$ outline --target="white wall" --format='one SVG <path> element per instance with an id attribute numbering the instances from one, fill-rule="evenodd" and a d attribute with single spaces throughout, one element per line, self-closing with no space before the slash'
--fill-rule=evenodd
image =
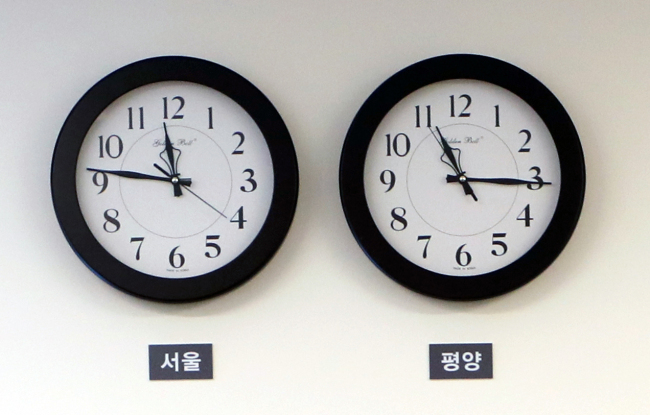
<path id="1" fill-rule="evenodd" d="M 220 414 L 637 414 L 649 413 L 650 315 L 650 223 L 648 219 L 650 136 L 650 3 L 639 0 L 616 4 L 605 0 L 385 1 L 356 0 L 184 1 L 0 1 L 0 365 L 0 405 L 3 413 L 173 414 L 211 411 Z M 228 294 L 198 303 L 172 305 L 143 301 L 120 292 L 94 276 L 76 257 L 60 232 L 50 200 L 49 171 L 55 140 L 69 110 L 89 87 L 114 69 L 147 56 L 186 54 L 218 62 L 244 75 L 270 98 L 290 128 L 300 164 L 301 191 L 295 221 L 283 246 L 268 266 L 247 284 Z M 588 185 L 583 213 L 574 237 L 557 261 L 534 282 L 496 299 L 470 303 L 444 302 L 412 293 L 386 277 L 368 261 L 348 230 L 338 197 L 338 160 L 346 131 L 359 106 L 376 87 L 395 71 L 427 57 L 456 52 L 480 53 L 504 59 L 532 73 L 558 96 L 579 130 L 586 158 Z M 150 343 L 214 343 L 215 379 L 211 381 L 149 382 L 146 349 Z M 472 381 L 428 381 L 428 343 L 493 342 L 495 379 Z"/>

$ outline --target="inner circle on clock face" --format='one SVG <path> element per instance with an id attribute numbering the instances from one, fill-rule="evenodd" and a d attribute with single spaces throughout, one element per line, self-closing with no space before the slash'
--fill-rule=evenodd
<path id="1" fill-rule="evenodd" d="M 434 134 L 430 131 L 414 150 L 408 165 L 406 182 L 410 201 L 417 213 L 427 224 L 441 233 L 458 236 L 469 236 L 484 232 L 492 228 L 502 220 L 511 209 L 519 190 L 517 186 L 510 186 L 503 188 L 495 186 L 482 186 L 480 192 L 480 203 L 469 203 L 461 186 L 445 182 L 447 175 L 453 173 L 441 159 L 441 148 Z M 489 130 L 475 125 L 462 123 L 440 126 L 439 130 L 452 148 L 457 149 L 458 161 L 467 175 L 471 177 L 473 172 L 479 172 L 486 177 L 518 177 L 519 172 L 514 158 L 509 148 L 498 136 Z"/>
<path id="2" fill-rule="evenodd" d="M 190 195 L 169 199 L 171 188 L 170 183 L 160 182 L 149 183 L 145 186 L 136 180 L 120 177 L 119 182 L 121 195 L 126 209 L 139 225 L 157 235 L 170 238 L 183 238 L 203 232 L 223 217 L 197 198 Z M 228 160 L 223 151 L 213 139 L 196 129 L 183 126 L 169 126 L 167 129 L 172 145 L 178 149 L 178 172 L 181 178 L 192 178 L 192 185 L 185 192 L 194 191 L 221 212 L 225 212 L 232 192 L 232 174 Z M 152 160 L 167 167 L 165 163 L 165 134 L 162 127 L 147 133 L 139 139 L 126 151 L 122 165 L 123 170 L 136 171 L 143 168 L 143 160 Z M 151 174 L 160 174 L 151 163 L 145 164 Z"/>

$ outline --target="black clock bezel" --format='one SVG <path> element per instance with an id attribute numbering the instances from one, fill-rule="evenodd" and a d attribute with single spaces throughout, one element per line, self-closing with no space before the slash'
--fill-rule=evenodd
<path id="1" fill-rule="evenodd" d="M 586 176 L 584 158 L 578 134 L 567 112 L 552 92 L 533 76 L 512 64 L 487 56 L 467 54 L 454 54 L 429 58 L 402 69 L 379 86 L 364 103 L 353 120 L 346 136 L 340 161 L 339 180 L 341 202 L 349 227 L 360 246 L 373 263 L 393 280 L 414 291 L 437 298 L 452 300 L 479 300 L 500 295 L 522 286 L 540 274 L 557 258 L 568 242 L 578 222 L 584 199 Z M 558 151 L 561 173 L 561 186 L 557 208 L 544 234 L 530 250 L 516 261 L 500 269 L 488 273 L 467 277 L 459 277 L 432 272 L 416 265 L 399 254 L 383 237 L 372 219 L 365 196 L 364 179 L 364 166 L 368 147 L 377 127 L 387 113 L 401 100 L 418 89 L 434 83 L 452 79 L 467 79 L 483 81 L 502 87 L 517 95 L 534 109 L 549 129 Z"/>
<path id="2" fill-rule="evenodd" d="M 56 215 L 65 237 L 76 254 L 95 274 L 118 289 L 139 297 L 166 302 L 185 302 L 203 299 L 227 292 L 253 277 L 271 258 L 279 248 L 288 232 L 296 209 L 298 190 L 298 167 L 294 146 L 287 128 L 278 112 L 265 95 L 251 83 L 236 72 L 210 61 L 184 56 L 161 56 L 134 62 L 111 73 L 95 84 L 77 103 L 68 116 L 58 137 L 54 151 L 51 172 L 51 192 Z M 267 143 L 273 164 L 274 186 L 270 208 L 264 224 L 252 243 L 235 259 L 217 270 L 198 276 L 180 279 L 161 278 L 134 270 L 110 255 L 93 236 L 82 215 L 77 198 L 75 173 L 79 151 L 86 135 L 95 120 L 106 107 L 123 95 L 139 87 L 163 81 L 183 81 L 203 85 L 223 93 L 241 106 L 259 127 Z"/>

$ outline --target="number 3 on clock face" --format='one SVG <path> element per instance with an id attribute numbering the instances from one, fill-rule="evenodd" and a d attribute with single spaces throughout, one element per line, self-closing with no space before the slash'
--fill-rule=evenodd
<path id="1" fill-rule="evenodd" d="M 56 213 L 63 230 L 74 250 L 97 274 L 119 288 L 136 295 L 163 301 L 190 301 L 217 294 L 232 288 L 248 279 L 269 260 L 287 233 L 295 208 L 297 192 L 297 167 L 292 142 L 282 120 L 268 100 L 251 84 L 235 73 L 214 63 L 186 57 L 160 57 L 134 63 L 107 76 L 88 92 L 73 109 L 60 134 L 53 160 L 52 189 Z"/>
<path id="2" fill-rule="evenodd" d="M 420 62 L 399 72 L 378 88 L 359 111 L 347 135 L 342 155 L 340 174 L 341 198 L 349 225 L 361 246 L 376 264 L 392 278 L 410 288 L 429 295 L 449 299 L 480 299 L 504 293 L 520 286 L 541 273 L 561 252 L 576 225 L 582 205 L 585 180 L 583 155 L 577 133 L 561 104 L 539 81 L 516 67 L 495 59 L 473 55 L 449 55 Z"/>

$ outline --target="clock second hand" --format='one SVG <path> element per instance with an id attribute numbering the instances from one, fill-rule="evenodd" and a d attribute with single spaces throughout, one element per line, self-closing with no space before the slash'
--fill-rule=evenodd
<path id="1" fill-rule="evenodd" d="M 212 205 L 206 201 L 198 195 L 188 187 L 184 185 L 183 186 L 184 188 L 201 201 L 215 211 L 225 218 L 227 218 L 227 216 L 217 209 Z"/>
<path id="2" fill-rule="evenodd" d="M 227 218 L 227 216 L 225 215 L 208 202 L 202 198 L 193 191 L 187 186 L 183 183 L 179 182 L 179 184 L 183 186 L 184 188 L 201 201 L 215 211 L 225 218 Z M 161 171 L 164 174 L 173 179 L 173 176 L 162 168 L 162 167 L 155 163 L 154 162 L 154 167 Z"/>

